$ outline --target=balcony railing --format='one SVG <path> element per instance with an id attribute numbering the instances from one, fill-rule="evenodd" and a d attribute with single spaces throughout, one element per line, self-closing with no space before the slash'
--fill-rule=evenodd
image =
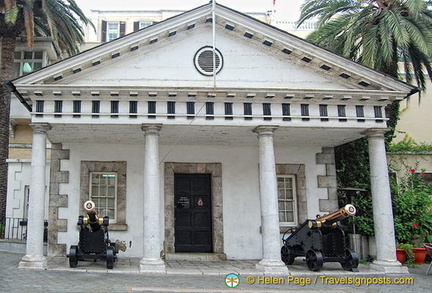
<path id="1" fill-rule="evenodd" d="M 27 237 L 27 219 L 23 218 L 18 218 L 6 217 L 6 220 L 4 226 L 4 239 L 9 240 L 26 241 Z M 47 240 L 48 230 L 48 221 L 45 220 L 44 225 L 44 242 L 48 241 Z"/>

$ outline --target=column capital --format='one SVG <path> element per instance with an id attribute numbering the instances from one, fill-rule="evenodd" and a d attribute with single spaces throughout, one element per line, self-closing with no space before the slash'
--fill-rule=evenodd
<path id="1" fill-rule="evenodd" d="M 146 135 L 147 134 L 153 134 L 157 135 L 161 129 L 162 128 L 162 124 L 142 124 L 142 131 L 144 131 Z"/>
<path id="2" fill-rule="evenodd" d="M 256 133 L 260 136 L 261 135 L 273 135 L 273 134 L 279 127 L 279 125 L 262 125 L 255 127 L 252 131 Z"/>
<path id="3" fill-rule="evenodd" d="M 48 123 L 31 123 L 30 125 L 32 128 L 34 133 L 46 133 L 52 128 L 50 124 Z"/>
<path id="4" fill-rule="evenodd" d="M 371 128 L 362 132 L 362 133 L 370 138 L 383 138 L 386 132 L 387 133 L 390 129 L 388 128 Z"/>

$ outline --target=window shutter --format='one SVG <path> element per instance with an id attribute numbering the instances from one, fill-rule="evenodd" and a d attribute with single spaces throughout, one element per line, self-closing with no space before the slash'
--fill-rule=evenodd
<path id="1" fill-rule="evenodd" d="M 126 23 L 127 22 L 122 22 L 124 21 L 120 22 L 120 37 L 125 35 Z"/>
<path id="2" fill-rule="evenodd" d="M 102 42 L 106 42 L 107 26 L 107 22 L 102 20 L 102 24 L 101 39 Z"/>
<path id="3" fill-rule="evenodd" d="M 134 22 L 134 27 L 133 31 L 135 32 L 139 30 L 139 21 L 135 21 L 137 22 Z"/>

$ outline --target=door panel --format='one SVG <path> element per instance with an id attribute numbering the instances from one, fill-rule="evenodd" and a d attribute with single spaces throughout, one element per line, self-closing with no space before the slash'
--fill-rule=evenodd
<path id="1" fill-rule="evenodd" d="M 175 252 L 212 252 L 212 234 L 211 193 L 211 175 L 207 174 L 175 174 L 174 189 L 175 211 Z"/>

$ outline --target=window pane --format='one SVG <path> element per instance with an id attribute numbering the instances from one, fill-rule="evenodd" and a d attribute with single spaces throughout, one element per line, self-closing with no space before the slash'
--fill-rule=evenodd
<path id="1" fill-rule="evenodd" d="M 294 213 L 292 212 L 287 212 L 286 217 L 287 217 L 286 222 L 293 222 L 294 220 Z"/>
<path id="2" fill-rule="evenodd" d="M 33 59 L 33 52 L 29 52 L 28 51 L 24 52 L 24 59 Z"/>
<path id="3" fill-rule="evenodd" d="M 40 62 L 34 62 L 33 65 L 33 70 L 37 70 L 41 68 L 42 68 L 42 63 Z"/>
<path id="4" fill-rule="evenodd" d="M 42 59 L 43 57 L 43 55 L 41 51 L 37 52 L 34 52 L 34 59 Z"/>

